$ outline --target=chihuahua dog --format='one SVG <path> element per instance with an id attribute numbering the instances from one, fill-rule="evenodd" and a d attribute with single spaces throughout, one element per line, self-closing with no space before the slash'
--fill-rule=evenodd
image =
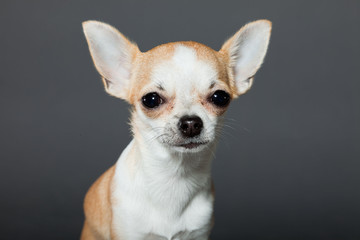
<path id="1" fill-rule="evenodd" d="M 110 25 L 96 21 L 87 21 L 83 23 L 83 28 L 96 69 L 100 73 L 106 90 L 109 94 L 127 101 L 132 106 L 131 117 L 131 124 L 133 139 L 122 153 L 115 165 L 106 171 L 91 187 L 87 193 L 84 202 L 85 220 L 81 236 L 81 240 L 104 239 L 137 240 L 149 239 L 170 240 L 208 240 L 213 223 L 213 213 L 214 191 L 210 174 L 212 157 L 217 140 L 217 134 L 222 125 L 224 114 L 231 100 L 246 92 L 252 85 L 255 74 L 263 62 L 268 46 L 271 30 L 271 22 L 267 20 L 259 20 L 247 24 L 226 41 L 220 50 L 216 51 L 200 43 L 189 41 L 168 43 L 156 47 L 146 52 L 141 52 L 136 45 Z"/>

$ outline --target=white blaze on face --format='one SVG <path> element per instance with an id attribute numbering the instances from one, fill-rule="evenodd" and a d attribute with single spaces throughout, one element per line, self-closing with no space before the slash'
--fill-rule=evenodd
<path id="1" fill-rule="evenodd" d="M 197 102 L 199 94 L 206 94 L 209 90 L 211 83 L 217 79 L 217 70 L 211 62 L 206 62 L 198 58 L 196 50 L 190 47 L 179 44 L 176 47 L 172 58 L 161 63 L 154 67 L 152 74 L 152 82 L 154 82 L 161 85 L 170 96 L 176 96 L 176 102 L 175 106 L 178 112 L 182 110 L 180 108 L 189 112 L 186 114 L 195 114 L 194 109 L 199 102 Z"/>

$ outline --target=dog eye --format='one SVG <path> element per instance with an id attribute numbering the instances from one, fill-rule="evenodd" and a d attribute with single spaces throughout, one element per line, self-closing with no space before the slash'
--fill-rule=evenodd
<path id="1" fill-rule="evenodd" d="M 142 103 L 145 107 L 150 108 L 155 108 L 159 106 L 159 105 L 163 103 L 163 99 L 155 92 L 152 92 L 147 94 L 142 97 Z"/>
<path id="2" fill-rule="evenodd" d="M 212 103 L 219 107 L 223 107 L 227 106 L 230 101 L 230 95 L 226 92 L 222 90 L 218 90 L 214 92 L 212 96 L 211 94 L 210 100 Z"/>

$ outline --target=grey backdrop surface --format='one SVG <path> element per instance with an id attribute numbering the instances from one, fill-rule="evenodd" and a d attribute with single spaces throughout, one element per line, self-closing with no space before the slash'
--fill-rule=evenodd
<path id="1" fill-rule="evenodd" d="M 97 177 L 114 163 L 131 138 L 127 123 L 129 115 L 127 103 L 106 95 L 99 77 L 93 66 L 81 28 L 81 22 L 90 19 L 102 20 L 113 25 L 137 43 L 143 52 L 159 44 L 171 41 L 194 40 L 219 49 L 224 40 L 249 21 L 264 18 L 273 21 L 273 30 L 268 54 L 251 91 L 233 102 L 227 115 L 227 125 L 214 162 L 213 172 L 216 188 L 215 223 L 211 239 L 284 239 L 288 240 L 335 239 L 360 239 L 360 81 L 359 77 L 360 37 L 360 1 L 119 1 L 39 1 L 2 1 L 0 5 L 0 134 L 0 227 L 1 239 L 78 239 L 83 222 L 82 201 L 88 188 Z"/>

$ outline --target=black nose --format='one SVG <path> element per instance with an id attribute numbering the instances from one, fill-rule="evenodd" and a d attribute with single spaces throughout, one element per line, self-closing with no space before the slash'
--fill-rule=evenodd
<path id="1" fill-rule="evenodd" d="M 192 137 L 196 136 L 200 134 L 203 127 L 203 123 L 200 117 L 196 116 L 183 116 L 179 121 L 179 129 L 183 136 L 189 138 L 187 137 Z"/>

